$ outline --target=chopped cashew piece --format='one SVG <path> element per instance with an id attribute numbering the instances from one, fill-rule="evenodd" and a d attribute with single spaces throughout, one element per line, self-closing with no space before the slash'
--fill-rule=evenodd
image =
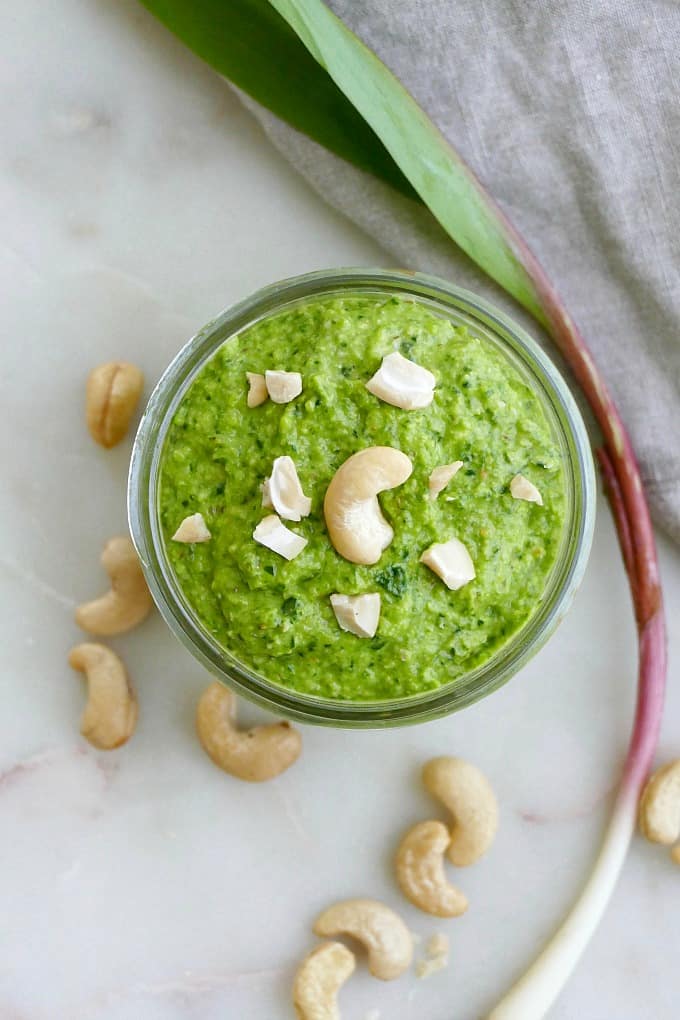
<path id="1" fill-rule="evenodd" d="M 269 395 L 264 375 L 258 373 L 246 372 L 246 375 L 249 388 L 247 396 L 247 407 L 252 408 L 256 407 L 267 401 Z"/>
<path id="2" fill-rule="evenodd" d="M 378 592 L 352 596 L 339 594 L 331 594 L 330 601 L 337 621 L 341 629 L 363 638 L 372 638 L 377 631 L 381 607 L 381 598 Z"/>
<path id="3" fill-rule="evenodd" d="M 447 955 L 449 951 L 449 940 L 446 934 L 439 932 L 432 935 L 428 941 L 425 948 L 426 954 L 430 959 L 442 955 Z"/>
<path id="4" fill-rule="evenodd" d="M 434 973 L 443 969 L 448 965 L 448 955 L 444 955 L 434 956 L 427 959 L 420 960 L 416 965 L 416 976 L 420 979 L 428 978 Z"/>
<path id="5" fill-rule="evenodd" d="M 434 973 L 446 967 L 447 963 L 446 957 L 435 957 L 433 958 L 419 960 L 416 965 L 415 970 L 417 978 L 422 979 L 428 978 Z"/>
<path id="6" fill-rule="evenodd" d="M 295 977 L 293 991 L 293 1001 L 298 1020 L 340 1020 L 340 1014 L 337 1002 L 338 991 L 355 969 L 355 956 L 343 943 L 333 942 L 325 942 L 309 953 L 300 966 Z"/>
<path id="7" fill-rule="evenodd" d="M 128 536 L 110 538 L 104 547 L 101 557 L 101 563 L 109 576 L 111 584 L 110 590 L 98 599 L 79 605 L 75 613 L 75 621 L 79 627 L 91 634 L 99 636 L 111 636 L 123 633 L 135 627 L 147 617 L 154 605 L 134 545 Z"/>
<path id="8" fill-rule="evenodd" d="M 641 797 L 639 809 L 639 827 L 642 834 L 652 842 L 670 846 L 680 840 L 680 759 L 675 759 L 656 771 L 648 780 Z M 680 865 L 680 842 L 672 849 L 672 859 Z"/>
<path id="9" fill-rule="evenodd" d="M 389 447 L 370 447 L 352 455 L 339 467 L 329 485 L 324 502 L 324 514 L 331 542 L 338 553 L 350 562 L 367 565 L 375 564 L 394 537 L 394 531 L 383 516 L 377 497 L 377 493 L 400 486 L 409 478 L 413 470 L 411 461 L 403 452 Z"/>
<path id="10" fill-rule="evenodd" d="M 181 543 L 192 544 L 208 542 L 211 538 L 211 534 L 206 525 L 202 514 L 198 512 L 183 519 L 173 536 L 171 540 Z"/>
<path id="11" fill-rule="evenodd" d="M 364 945 L 368 953 L 369 969 L 372 975 L 382 980 L 390 980 L 399 976 L 410 966 L 413 956 L 413 945 L 410 932 L 400 917 L 392 910 L 381 902 L 370 899 L 353 899 L 337 903 L 326 910 L 316 920 L 313 927 L 314 933 L 325 938 L 346 935 L 355 938 Z"/>
<path id="12" fill-rule="evenodd" d="M 300 733 L 286 721 L 258 726 L 246 731 L 237 730 L 236 715 L 237 704 L 235 695 L 221 683 L 215 681 L 209 685 L 199 700 L 196 715 L 196 728 L 202 746 L 212 760 L 219 768 L 240 779 L 251 782 L 262 782 L 276 777 L 290 767 L 298 758 L 303 748 Z"/>
<path id="13" fill-rule="evenodd" d="M 448 484 L 457 473 L 463 465 L 463 461 L 455 461 L 453 463 L 436 467 L 431 473 L 429 477 L 429 496 L 431 500 L 435 500 L 441 492 Z"/>
<path id="14" fill-rule="evenodd" d="M 88 428 L 93 439 L 105 448 L 110 448 L 118 444 L 126 434 L 129 424 L 143 387 L 143 375 L 138 367 L 128 362 L 119 361 L 106 363 L 98 366 L 90 372 L 86 385 L 86 418 Z"/>
<path id="15" fill-rule="evenodd" d="M 429 567 L 433 572 L 437 574 L 450 590 L 458 590 L 471 581 L 476 577 L 474 565 L 467 549 L 460 540 L 453 538 L 444 543 L 436 543 L 429 547 L 420 557 L 420 561 Z"/>
<path id="16" fill-rule="evenodd" d="M 283 524 L 277 515 L 269 515 L 258 524 L 253 533 L 253 537 L 255 541 L 280 555 L 289 561 L 295 558 L 307 545 L 307 539 L 292 532 Z"/>
<path id="17" fill-rule="evenodd" d="M 465 867 L 477 861 L 491 846 L 498 828 L 498 805 L 493 789 L 484 775 L 477 767 L 462 759 L 448 756 L 442 756 L 426 762 L 422 773 L 423 783 L 427 791 L 441 802 L 449 810 L 454 820 L 450 830 L 451 841 L 447 853 L 448 859 L 457 867 Z"/>
<path id="18" fill-rule="evenodd" d="M 403 357 L 400 353 L 395 351 L 383 358 L 381 366 L 366 384 L 366 388 L 374 395 L 391 405 L 407 410 L 420 409 L 429 406 L 433 399 L 436 382 L 435 376 L 425 368 Z"/>
<path id="19" fill-rule="evenodd" d="M 425 912 L 439 917 L 452 917 L 462 915 L 468 907 L 465 895 L 447 881 L 444 870 L 443 858 L 450 842 L 450 835 L 445 825 L 438 821 L 425 821 L 414 826 L 405 834 L 398 848 L 395 863 L 396 878 L 401 890 L 410 902 Z"/>
<path id="20" fill-rule="evenodd" d="M 448 965 L 449 944 L 449 938 L 443 933 L 435 933 L 428 941 L 425 948 L 425 958 L 418 961 L 416 968 L 416 976 L 421 979 L 429 977 L 434 973 L 444 968 Z"/>
<path id="21" fill-rule="evenodd" d="M 123 663 L 113 651 L 101 644 L 83 643 L 72 648 L 69 654 L 69 663 L 75 670 L 85 673 L 88 681 L 88 702 L 81 718 L 81 733 L 93 746 L 101 750 L 112 750 L 124 744 L 134 732 L 138 714 L 138 704 Z"/>
<path id="22" fill-rule="evenodd" d="M 281 518 L 292 521 L 300 521 L 302 517 L 308 516 L 311 510 L 311 499 L 304 494 L 297 472 L 295 464 L 289 456 L 276 457 L 273 463 L 271 476 L 263 483 L 262 507 L 272 507 Z"/>
<path id="23" fill-rule="evenodd" d="M 522 500 L 535 503 L 542 506 L 543 502 L 542 496 L 534 484 L 521 474 L 516 474 L 510 482 L 510 491 L 513 498 L 518 500 Z"/>
<path id="24" fill-rule="evenodd" d="M 272 401 L 278 404 L 288 403 L 297 397 L 302 391 L 302 377 L 300 373 L 275 370 L 267 370 L 265 374 L 265 381 L 267 390 Z"/>

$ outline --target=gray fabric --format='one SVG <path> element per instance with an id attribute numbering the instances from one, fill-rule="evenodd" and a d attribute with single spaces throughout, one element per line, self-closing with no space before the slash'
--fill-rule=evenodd
<path id="1" fill-rule="evenodd" d="M 680 6 L 674 0 L 331 0 L 330 7 L 387 63 L 473 167 L 536 252 L 586 336 L 632 434 L 656 520 L 680 542 Z M 483 293 L 521 319 L 518 309 L 459 252 L 425 210 L 342 162 L 250 102 L 271 139 L 328 202 L 359 224 L 392 254 L 395 264 L 433 272 Z"/>

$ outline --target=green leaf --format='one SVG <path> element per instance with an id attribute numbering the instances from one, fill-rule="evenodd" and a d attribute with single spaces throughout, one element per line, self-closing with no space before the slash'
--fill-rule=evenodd
<path id="1" fill-rule="evenodd" d="M 523 263 L 529 253 L 515 245 L 518 239 L 505 220 L 499 208 L 464 162 L 395 76 L 320 0 L 269 0 L 296 31 L 307 48 L 374 130 L 414 188 L 447 232 L 470 257 L 541 322 L 547 322 L 542 301 Z"/>
<path id="2" fill-rule="evenodd" d="M 146 7 L 193 51 L 229 80 L 290 125 L 357 167 L 376 176 L 409 197 L 416 197 L 413 189 L 365 120 L 307 49 L 295 32 L 266 0 L 140 0 Z"/>
<path id="3" fill-rule="evenodd" d="M 411 197 L 420 197 L 459 246 L 482 268 L 543 323 L 547 320 L 541 302 L 523 265 L 528 254 L 484 188 L 401 84 L 371 51 L 318 0 L 163 0 L 141 0 L 167 27 L 209 64 L 272 112 L 332 152 Z"/>

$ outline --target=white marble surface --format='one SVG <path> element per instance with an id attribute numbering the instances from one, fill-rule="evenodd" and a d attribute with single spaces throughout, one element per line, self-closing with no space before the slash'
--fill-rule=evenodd
<path id="1" fill-rule="evenodd" d="M 287 1020 L 294 962 L 314 943 L 309 924 L 318 908 L 344 895 L 373 894 L 400 908 L 412 928 L 424 936 L 445 929 L 452 939 L 451 967 L 423 982 L 409 976 L 385 986 L 360 971 L 343 992 L 343 1018 L 358 1020 L 378 1008 L 383 1020 L 472 1020 L 482 1015 L 553 928 L 589 870 L 627 739 L 634 692 L 634 637 L 626 588 L 607 511 L 601 510 L 592 562 L 577 603 L 556 637 L 508 688 L 461 715 L 412 729 L 380 733 L 304 730 L 304 759 L 277 783 L 252 788 L 221 774 L 206 758 L 192 732 L 193 709 L 207 678 L 156 618 L 116 643 L 137 682 L 141 706 L 139 729 L 127 748 L 98 754 L 78 736 L 83 683 L 66 665 L 66 650 L 80 637 L 72 621 L 73 605 L 103 587 L 98 555 L 103 540 L 125 528 L 124 489 L 129 443 L 110 453 L 94 447 L 82 425 L 83 381 L 90 366 L 113 355 L 139 361 L 151 384 L 183 339 L 220 309 L 269 280 L 330 264 L 385 262 L 377 247 L 322 205 L 276 155 L 224 85 L 129 0 L 63 0 L 59 5 L 27 0 L 4 10 L 0 50 L 0 223 L 0 293 L 2 337 L 0 460 L 3 470 L 0 537 L 2 739 L 0 753 L 0 1019 L 8 1020 Z M 680 874 L 660 851 L 636 839 L 622 882 L 590 950 L 551 1016 L 556 1020 L 676 1020 L 680 995 L 678 975 Z M 488 859 L 457 877 L 472 905 L 461 920 L 436 923 L 403 904 L 387 866 L 402 827 L 434 813 L 417 782 L 420 762 L 442 751 L 468 755 L 492 777 L 502 803 L 502 831 Z M 660 544 L 671 631 L 671 677 L 680 656 L 680 556 L 662 537 Z M 680 693 L 670 689 L 660 754 L 680 754 Z"/>

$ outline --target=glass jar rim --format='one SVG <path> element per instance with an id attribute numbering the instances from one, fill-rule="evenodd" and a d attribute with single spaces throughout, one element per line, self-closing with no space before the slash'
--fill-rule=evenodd
<path id="1" fill-rule="evenodd" d="M 583 418 L 564 379 L 543 349 L 502 311 L 472 293 L 433 276 L 407 271 L 360 268 L 318 271 L 271 284 L 222 312 L 190 339 L 169 364 L 152 393 L 140 423 L 133 447 L 128 484 L 128 515 L 131 534 L 154 600 L 170 629 L 209 672 L 247 698 L 281 715 L 311 723 L 351 727 L 375 727 L 419 722 L 461 709 L 501 687 L 542 646 L 566 613 L 584 573 L 592 541 L 595 512 L 595 478 L 592 454 Z M 497 345 L 531 381 L 562 448 L 567 492 L 567 511 L 560 550 L 539 603 L 529 618 L 486 662 L 436 689 L 389 701 L 347 701 L 310 696 L 276 684 L 240 662 L 211 637 L 185 599 L 166 556 L 158 518 L 159 464 L 167 430 L 179 403 L 199 371 L 224 343 L 255 323 L 296 304 L 337 294 L 368 293 L 407 297 L 420 302 L 457 324 L 465 324 Z"/>

